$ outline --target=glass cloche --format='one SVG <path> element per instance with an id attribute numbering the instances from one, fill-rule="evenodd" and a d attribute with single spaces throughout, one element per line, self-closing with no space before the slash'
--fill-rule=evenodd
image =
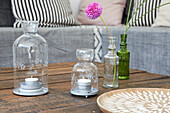
<path id="1" fill-rule="evenodd" d="M 92 63 L 94 56 L 94 54 L 93 49 L 88 49 L 84 48 L 82 49 L 77 49 L 76 54 L 77 60 L 78 58 L 78 63 L 75 65 L 74 66 L 72 70 L 72 77 L 71 86 L 72 86 L 71 90 L 71 94 L 80 96 L 84 96 L 87 97 L 92 95 L 96 95 L 98 91 L 98 71 L 96 66 Z"/>
<path id="2" fill-rule="evenodd" d="M 48 92 L 48 45 L 45 39 L 39 35 L 37 33 L 38 26 L 38 22 L 34 21 L 26 21 L 22 22 L 22 27 L 24 31 L 24 34 L 15 40 L 14 44 L 13 45 L 13 56 L 14 76 L 14 88 L 13 93 L 19 95 L 29 96 L 33 96 L 45 94 Z"/>

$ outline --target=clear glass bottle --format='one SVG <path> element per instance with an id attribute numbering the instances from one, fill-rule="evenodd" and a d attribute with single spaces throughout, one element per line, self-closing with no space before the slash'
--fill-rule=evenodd
<path id="1" fill-rule="evenodd" d="M 24 31 L 24 34 L 15 40 L 14 44 L 13 45 L 13 56 L 14 76 L 14 91 L 13 89 L 14 94 L 28 96 L 33 96 L 45 94 L 48 92 L 48 45 L 45 39 L 39 35 L 37 33 L 38 26 L 38 22 L 34 21 L 26 21 L 22 22 L 22 27 Z"/>
<path id="2" fill-rule="evenodd" d="M 108 52 L 104 57 L 104 68 L 105 70 L 103 80 L 103 87 L 108 88 L 118 88 L 118 73 L 119 61 L 119 57 L 115 54 L 116 46 L 115 48 L 115 43 L 116 37 L 109 37 L 109 41 Z M 113 40 L 113 44 L 112 46 L 112 42 Z M 113 52 L 114 49 L 114 54 Z M 114 48 L 113 46 L 114 44 Z"/>
<path id="3" fill-rule="evenodd" d="M 93 49 L 84 48 L 82 49 L 77 49 L 76 54 L 77 60 L 78 58 L 78 63 L 75 65 L 74 66 L 72 70 L 72 77 L 71 86 L 72 86 L 71 90 L 71 94 L 76 95 L 82 96 L 86 96 L 87 97 L 92 95 L 96 95 L 98 91 L 98 72 L 97 68 L 92 62 L 94 57 L 94 53 Z"/>
<path id="4" fill-rule="evenodd" d="M 117 54 L 119 57 L 119 66 L 118 75 L 119 79 L 123 79 L 124 80 L 125 79 L 129 79 L 129 65 L 130 53 L 127 49 L 127 43 L 126 42 L 127 34 L 121 34 L 121 40 L 120 49 L 117 53 Z"/>

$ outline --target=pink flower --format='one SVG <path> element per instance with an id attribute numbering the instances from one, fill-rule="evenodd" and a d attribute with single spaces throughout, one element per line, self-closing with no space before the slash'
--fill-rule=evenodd
<path id="1" fill-rule="evenodd" d="M 91 3 L 87 6 L 85 11 L 88 18 L 91 19 L 95 19 L 99 17 L 101 15 L 103 7 L 102 9 L 102 6 L 98 3 L 94 2 L 92 3 Z"/>

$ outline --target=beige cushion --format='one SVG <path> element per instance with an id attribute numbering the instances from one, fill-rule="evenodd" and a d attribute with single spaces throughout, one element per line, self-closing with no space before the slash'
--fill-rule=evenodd
<path id="1" fill-rule="evenodd" d="M 156 17 L 155 23 L 151 26 L 170 26 L 170 4 L 160 7 L 157 18 Z M 170 2 L 170 0 L 162 0 L 161 3 L 161 5 L 166 3 L 169 2 Z"/>
<path id="2" fill-rule="evenodd" d="M 104 20 L 105 21 L 107 25 L 119 25 L 121 24 L 122 16 L 126 2 L 126 0 L 92 0 L 94 1 L 90 0 L 81 0 L 80 7 L 80 12 L 79 10 L 78 18 L 77 18 L 80 23 L 84 25 L 104 25 L 100 18 L 98 18 L 94 20 L 89 19 L 86 15 L 85 12 L 85 10 L 88 5 L 89 4 L 93 2 L 96 2 L 101 4 L 103 8 L 103 11 L 101 15 Z"/>

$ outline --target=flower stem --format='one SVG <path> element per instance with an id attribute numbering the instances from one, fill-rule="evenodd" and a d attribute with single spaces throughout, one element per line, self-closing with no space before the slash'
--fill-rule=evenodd
<path id="1" fill-rule="evenodd" d="M 135 15 L 137 12 L 142 6 L 146 1 L 147 0 L 144 0 L 133 14 L 131 18 L 130 19 L 129 21 L 128 19 L 130 14 L 131 2 L 132 0 L 130 2 L 130 4 L 128 12 L 128 17 L 126 21 L 126 29 L 124 33 L 125 35 L 127 31 L 127 27 L 129 23 Z"/>
<path id="2" fill-rule="evenodd" d="M 108 32 L 110 37 L 111 37 L 111 34 L 106 24 L 101 16 L 99 16 L 103 22 Z"/>
<path id="3" fill-rule="evenodd" d="M 160 7 L 164 6 L 168 4 L 170 4 L 170 2 L 163 4 L 149 11 L 141 16 L 130 25 L 126 30 L 127 31 L 134 23 L 147 14 L 156 9 Z"/>
<path id="4" fill-rule="evenodd" d="M 113 86 L 114 88 L 114 84 L 116 75 L 116 58 L 114 58 L 114 73 L 113 82 Z M 110 37 L 111 37 L 111 34 L 106 24 L 101 16 L 99 16 L 103 22 L 108 32 Z M 112 38 L 111 39 L 113 49 L 113 53 L 115 56 L 114 46 Z"/>
<path id="5" fill-rule="evenodd" d="M 126 30 L 127 28 L 128 23 L 129 19 L 130 13 L 131 8 L 132 0 L 130 0 L 130 2 L 128 12 L 128 16 L 126 22 Z"/>

